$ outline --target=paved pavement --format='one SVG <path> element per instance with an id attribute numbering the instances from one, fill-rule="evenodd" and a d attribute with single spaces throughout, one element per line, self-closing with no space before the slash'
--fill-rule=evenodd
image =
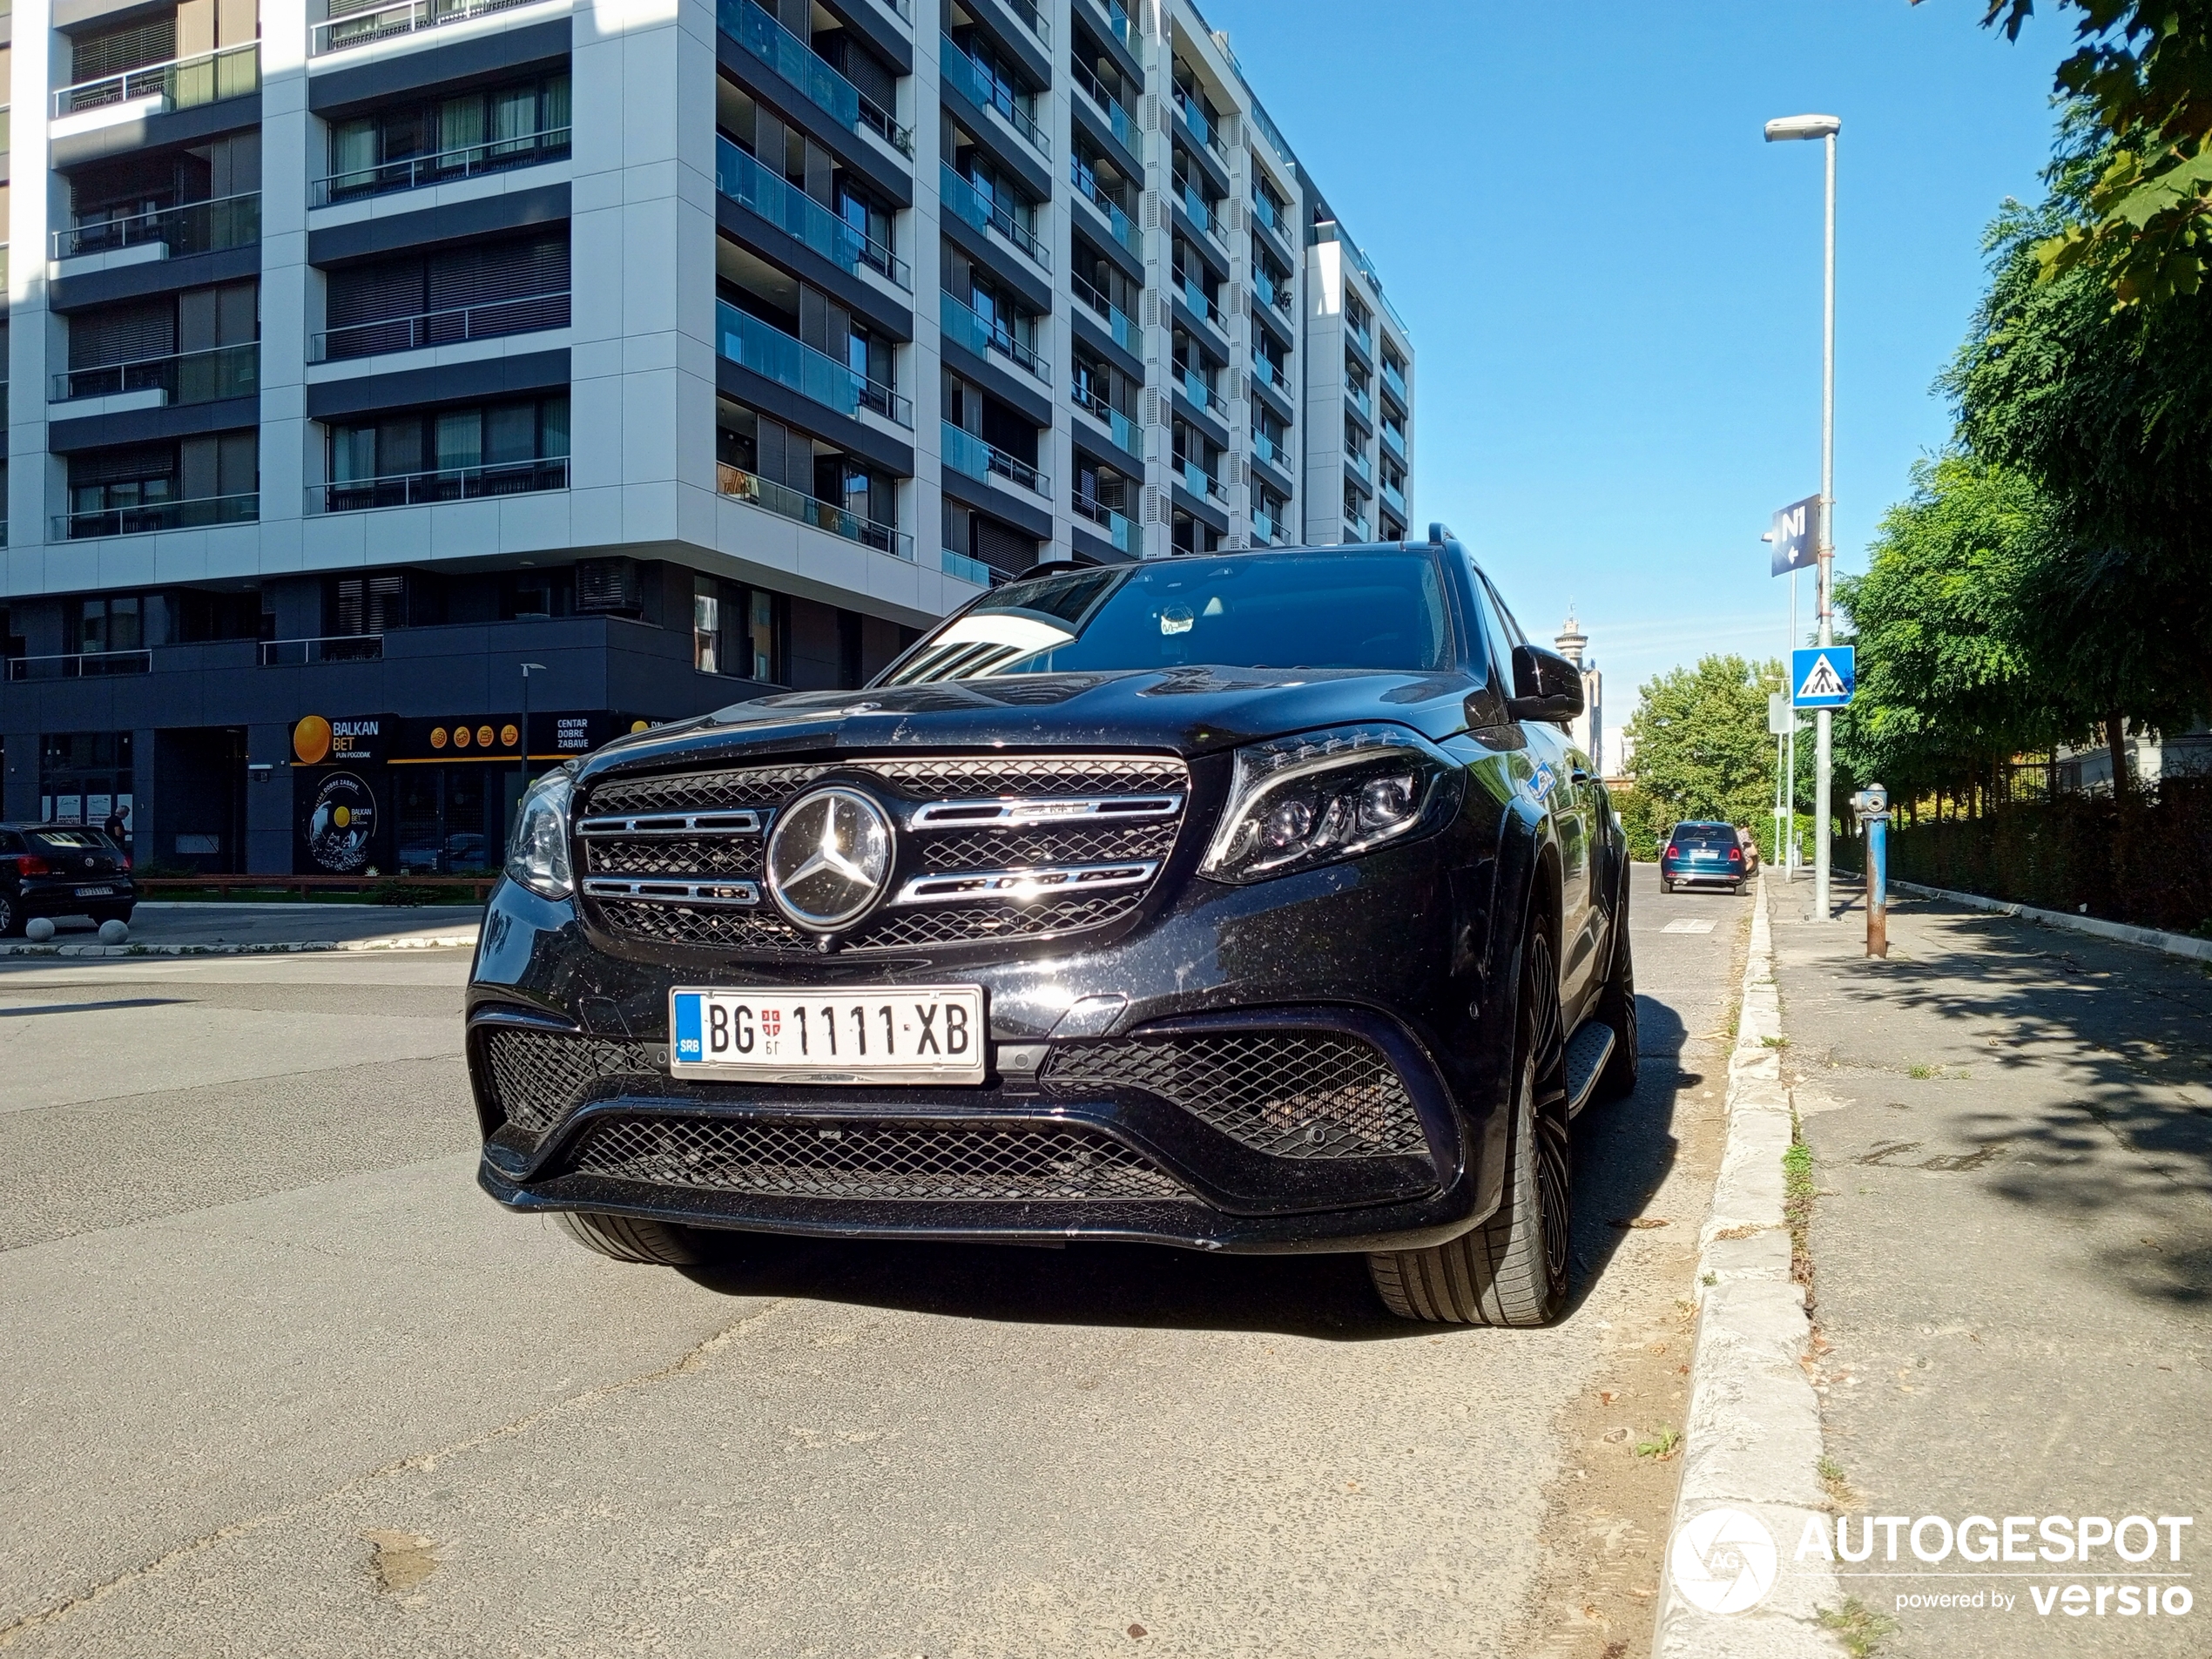
<path id="1" fill-rule="evenodd" d="M 19 961 L 0 968 L 0 1055 L 10 1156 L 0 1168 L 0 1427 L 9 1501 L 0 1507 L 0 1646 L 29 1655 L 691 1655 L 1487 1654 L 1642 1652 L 1649 1608 L 1669 1478 L 1586 1420 L 1595 1411 L 1680 1416 L 1670 1352 L 1710 1170 L 1738 900 L 1660 894 L 1642 870 L 1637 923 L 1647 1083 L 1636 1100 L 1593 1112 L 1579 1131 L 1576 1306 L 1551 1331 L 1433 1332 L 1380 1316 L 1356 1258 L 1228 1258 L 1103 1245 L 1048 1251 L 750 1240 L 718 1267 L 689 1276 L 604 1262 L 478 1194 L 457 1018 L 464 954 Z M 1648 1399 L 1593 1403 L 1637 1363 Z M 1625 1222 L 1656 1211 L 1683 1223 L 1643 1231 Z"/>
<path id="2" fill-rule="evenodd" d="M 2088 1654 L 2202 1656 L 2212 1649 L 2212 1586 L 2197 1575 L 2188 1617 L 2122 1617 L 2116 1596 L 2076 1618 L 2034 1611 L 2028 1586 L 2147 1584 L 2148 1572 L 2186 1573 L 2212 1553 L 2212 1467 L 2201 1442 L 2212 1394 L 2212 979 L 2200 964 L 1923 899 L 1901 899 L 1891 910 L 1889 960 L 1865 961 L 1862 911 L 1825 928 L 1808 920 L 1805 886 L 1777 888 L 1775 935 L 1794 1091 L 1820 1186 L 1811 1237 L 1828 1452 L 1850 1489 L 1843 1506 L 1853 1515 L 2195 1516 L 2178 1565 L 2161 1548 L 2134 1573 L 2104 1545 L 2088 1564 L 1993 1564 L 1874 1560 L 1841 1572 L 2012 1571 L 2016 1578 L 1844 1579 L 1899 1626 L 1880 1651 L 1904 1659 Z M 2013 1610 L 1895 1608 L 1896 1596 L 1932 1591 L 2007 1594 Z"/>
<path id="3" fill-rule="evenodd" d="M 129 941 L 143 945 L 266 945 L 314 941 L 342 941 L 473 934 L 482 919 L 481 906 L 395 907 L 324 903 L 237 903 L 147 900 L 134 907 Z M 97 926 L 85 918 L 58 921 L 54 946 L 97 943 Z"/>

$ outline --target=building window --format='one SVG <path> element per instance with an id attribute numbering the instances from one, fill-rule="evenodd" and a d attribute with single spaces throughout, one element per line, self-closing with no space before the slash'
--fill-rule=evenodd
<path id="1" fill-rule="evenodd" d="M 570 238 L 566 225 L 550 233 L 472 243 L 432 253 L 368 261 L 330 270 L 326 293 L 327 329 L 310 337 L 310 361 L 341 360 L 567 327 L 570 321 Z"/>
<path id="2" fill-rule="evenodd" d="M 312 510 L 346 511 L 564 489 L 568 483 L 569 400 L 566 395 L 422 413 L 411 412 L 328 427 L 328 477 Z"/>
<path id="3" fill-rule="evenodd" d="M 379 111 L 375 114 L 332 123 L 329 128 L 329 176 L 317 184 L 313 205 L 320 206 L 451 180 L 563 157 L 570 153 L 570 80 L 563 74 Z"/>
<path id="4" fill-rule="evenodd" d="M 772 684 L 785 684 L 786 616 L 782 597 L 765 589 L 750 588 L 699 574 L 693 578 L 694 667 L 700 672 L 727 675 Z"/>
<path id="5" fill-rule="evenodd" d="M 79 453 L 69 458 L 70 511 L 54 526 L 57 538 L 76 539 L 247 522 L 258 518 L 258 433 L 247 430 Z"/>

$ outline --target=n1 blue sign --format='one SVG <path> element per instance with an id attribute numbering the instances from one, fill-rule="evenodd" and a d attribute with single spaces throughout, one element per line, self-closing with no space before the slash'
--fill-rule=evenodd
<path id="1" fill-rule="evenodd" d="M 1792 704 L 1797 708 L 1838 708 L 1850 705 L 1855 687 L 1855 648 L 1846 645 L 1830 645 L 1793 651 L 1791 669 Z"/>
<path id="2" fill-rule="evenodd" d="M 1822 524 L 1824 506 L 1822 498 L 1817 496 L 1799 501 L 1775 513 L 1769 538 L 1771 543 L 1771 575 L 1778 577 L 1796 569 L 1811 567 L 1817 563 L 1818 550 L 1824 539 Z"/>

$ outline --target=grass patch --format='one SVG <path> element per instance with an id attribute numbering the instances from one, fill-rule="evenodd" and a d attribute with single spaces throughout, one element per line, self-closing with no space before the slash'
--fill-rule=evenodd
<path id="1" fill-rule="evenodd" d="M 1663 1461 L 1671 1460 L 1676 1454 L 1682 1439 L 1680 1431 L 1671 1426 L 1662 1426 L 1653 1438 L 1638 1442 L 1633 1448 L 1635 1455 Z"/>
<path id="2" fill-rule="evenodd" d="M 1707 1287 L 1712 1287 L 1717 1284 L 1717 1276 L 1716 1272 L 1709 1271 L 1703 1274 L 1701 1283 Z"/>
<path id="3" fill-rule="evenodd" d="M 1793 1140 L 1783 1157 L 1785 1187 L 1784 1218 L 1791 1233 L 1792 1246 L 1792 1278 L 1804 1287 L 1809 1313 L 1812 1304 L 1812 1266 L 1810 1255 L 1809 1230 L 1817 1190 L 1813 1177 L 1813 1160 L 1810 1149 L 1801 1138 L 1801 1128 L 1793 1114 Z"/>
<path id="4" fill-rule="evenodd" d="M 1831 1458 L 1824 1455 L 1816 1465 L 1817 1473 L 1824 1490 L 1832 1501 L 1840 1508 L 1849 1508 L 1857 1496 L 1849 1485 L 1842 1467 Z"/>
<path id="5" fill-rule="evenodd" d="M 1879 1641 L 1897 1629 L 1895 1622 L 1868 1608 L 1858 1597 L 1847 1597 L 1840 1608 L 1818 1608 L 1817 1618 L 1822 1627 L 1836 1633 L 1851 1659 L 1867 1659 L 1877 1652 Z"/>
<path id="6" fill-rule="evenodd" d="M 1764 1037 L 1760 1039 L 1761 1046 L 1771 1049 L 1779 1049 L 1788 1047 L 1790 1039 L 1785 1035 Z"/>

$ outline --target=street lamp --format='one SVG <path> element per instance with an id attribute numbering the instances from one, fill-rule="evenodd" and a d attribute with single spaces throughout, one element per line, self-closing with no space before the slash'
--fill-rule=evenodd
<path id="1" fill-rule="evenodd" d="M 1834 376 L 1836 141 L 1841 125 L 1839 117 L 1806 113 L 1768 121 L 1764 131 L 1768 142 L 1821 139 L 1825 150 L 1825 219 L 1821 496 L 1823 504 L 1817 563 L 1817 608 L 1819 645 L 1832 645 L 1833 406 Z M 1831 921 L 1830 823 L 1832 723 L 1830 709 L 1817 709 L 1815 850 L 1815 909 L 1819 921 Z"/>
<path id="2" fill-rule="evenodd" d="M 546 664 L 526 662 L 520 664 L 523 682 L 522 702 L 522 722 L 519 747 L 522 765 L 523 788 L 526 792 L 529 784 L 529 769 L 530 758 L 529 752 L 529 678 L 532 671 L 547 671 Z"/>

